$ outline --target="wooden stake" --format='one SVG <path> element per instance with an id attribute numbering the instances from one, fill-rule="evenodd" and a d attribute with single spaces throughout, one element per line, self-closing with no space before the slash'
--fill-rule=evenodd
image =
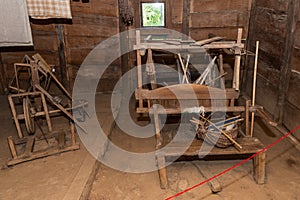
<path id="1" fill-rule="evenodd" d="M 256 87 L 257 72 L 258 58 L 259 42 L 258 40 L 256 43 L 256 52 L 255 57 L 254 70 L 253 81 L 252 102 L 252 106 L 255 106 Z M 256 113 L 252 112 L 251 119 L 251 125 L 250 134 L 251 138 L 253 136 L 254 128 L 254 122 L 255 114 Z"/>

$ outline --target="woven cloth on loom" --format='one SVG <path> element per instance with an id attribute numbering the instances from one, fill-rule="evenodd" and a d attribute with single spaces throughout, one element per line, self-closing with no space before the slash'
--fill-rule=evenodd
<path id="1" fill-rule="evenodd" d="M 29 16 L 33 18 L 41 19 L 54 18 L 65 18 L 70 19 L 72 18 L 70 4 L 70 0 L 27 0 L 27 7 Z"/>

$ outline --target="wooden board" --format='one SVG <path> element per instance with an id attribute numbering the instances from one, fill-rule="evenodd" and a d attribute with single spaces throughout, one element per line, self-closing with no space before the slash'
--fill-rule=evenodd
<path id="1" fill-rule="evenodd" d="M 237 99 L 239 95 L 239 92 L 234 90 L 235 89 L 228 89 L 224 90 L 207 86 L 200 85 L 194 84 L 178 84 L 176 85 L 167 86 L 153 90 L 144 90 L 142 89 L 138 90 L 137 89 L 135 94 L 137 99 L 148 99 L 152 100 L 159 99 L 214 99 Z"/>
<path id="2" fill-rule="evenodd" d="M 184 156 L 220 156 L 241 155 L 248 155 L 256 153 L 264 148 L 263 144 L 256 138 L 252 137 L 252 138 L 248 137 L 250 138 L 238 138 L 236 141 L 243 147 L 241 150 L 237 150 L 234 146 L 231 146 L 227 148 L 221 148 L 213 147 L 211 151 L 209 152 L 200 152 L 200 149 L 202 145 L 203 141 L 199 140 L 194 140 L 192 144 L 186 151 L 183 155 Z M 163 151 L 166 157 L 177 157 L 181 155 L 182 155 L 182 147 L 186 147 L 186 143 L 172 143 L 165 147 Z"/>

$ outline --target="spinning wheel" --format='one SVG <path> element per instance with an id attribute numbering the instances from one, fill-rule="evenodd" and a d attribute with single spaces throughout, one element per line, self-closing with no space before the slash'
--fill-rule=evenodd
<path id="1" fill-rule="evenodd" d="M 27 97 L 29 96 L 27 96 L 23 98 L 23 108 L 25 124 L 27 133 L 30 135 L 32 135 L 35 133 L 36 127 L 35 129 L 34 115 L 32 114 L 32 110 L 33 108 L 29 98 Z"/>

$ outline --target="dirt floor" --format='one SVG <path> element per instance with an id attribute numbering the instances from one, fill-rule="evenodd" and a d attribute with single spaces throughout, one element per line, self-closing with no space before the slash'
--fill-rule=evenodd
<path id="1" fill-rule="evenodd" d="M 91 174 L 94 161 L 82 145 L 80 150 L 65 153 L 36 160 L 0 170 L 0 199 L 20 199 L 24 200 L 35 199 L 79 199 Z M 213 195 L 207 183 L 180 196 L 175 199 L 222 199 L 226 200 L 237 199 L 256 199 L 279 200 L 283 199 L 300 200 L 300 154 L 287 139 L 267 151 L 267 179 L 265 185 L 257 185 L 254 181 L 252 175 L 252 162 L 250 161 L 218 178 L 223 190 Z M 98 172 L 95 176 L 90 189 L 90 196 L 86 199 L 97 200 L 135 200 L 139 199 L 152 200 L 164 199 L 197 184 L 205 179 L 198 170 L 199 167 L 208 169 L 212 176 L 236 164 L 239 160 L 229 161 L 202 161 L 176 162 L 168 167 L 168 177 L 171 188 L 164 190 L 160 189 L 157 171 L 139 174 L 126 173 L 112 169 L 100 163 Z M 3 95 L 0 99 L 1 110 L 0 115 L 0 125 L 1 129 L 0 140 L 0 164 L 4 167 L 6 161 L 11 157 L 7 144 L 6 138 L 11 135 L 16 136 L 16 131 L 10 115 L 10 110 Z M 111 135 L 111 141 L 122 148 L 134 152 L 154 151 L 155 137 L 144 139 L 138 139 L 127 135 L 116 126 Z M 255 126 L 255 136 L 261 140 L 265 146 L 280 138 L 280 133 L 273 134 L 271 130 L 258 120 Z M 110 100 L 98 101 L 97 114 L 109 108 Z M 109 145 L 104 159 L 109 159 L 113 154 L 112 149 Z M 106 123 L 113 121 L 108 118 L 109 114 L 99 116 L 100 123 L 104 118 Z"/>
<path id="2" fill-rule="evenodd" d="M 222 191 L 214 195 L 207 184 L 202 185 L 176 198 L 184 200 L 191 199 L 221 199 L 225 200 L 242 199 L 261 199 L 276 200 L 287 199 L 296 200 L 300 199 L 300 155 L 298 150 L 286 139 L 267 151 L 267 165 L 266 170 L 267 176 L 265 185 L 257 185 L 253 178 L 252 161 L 249 161 L 218 178 L 218 180 L 222 187 Z M 226 161 L 198 161 L 176 162 L 167 167 L 169 184 L 169 189 L 162 190 L 159 185 L 159 180 L 157 171 L 140 174 L 134 174 L 118 171 L 110 168 L 102 164 L 95 178 L 90 195 L 90 200 L 134 200 L 143 199 L 147 200 L 160 199 L 165 199 L 205 180 L 198 168 L 205 169 L 209 176 L 207 178 L 219 173 L 241 161 L 242 160 L 228 160 Z M 134 152 L 145 152 L 154 150 L 155 142 L 154 137 L 146 139 L 138 139 L 128 135 L 117 127 L 112 131 L 111 141 L 123 149 Z M 256 123 L 254 136 L 260 139 L 265 146 L 270 144 L 283 136 L 275 130 L 269 128 L 258 118 Z M 116 156 L 111 148 L 108 148 L 105 159 L 110 159 L 111 156 Z"/>

